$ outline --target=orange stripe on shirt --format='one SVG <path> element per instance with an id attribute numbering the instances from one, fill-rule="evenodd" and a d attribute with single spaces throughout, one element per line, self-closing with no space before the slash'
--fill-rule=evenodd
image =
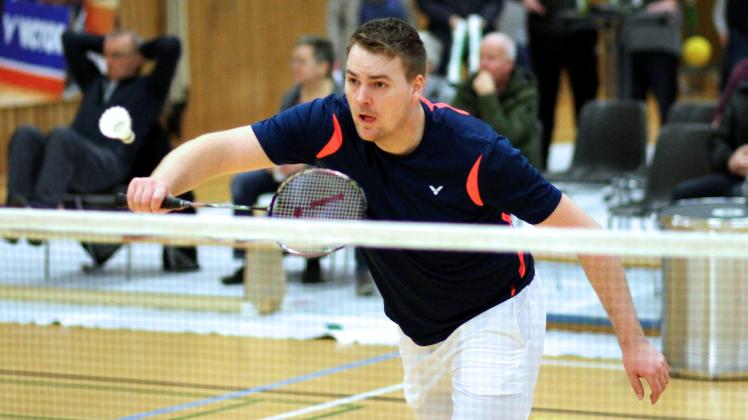
<path id="1" fill-rule="evenodd" d="M 335 114 L 332 115 L 333 127 L 333 132 L 328 142 L 320 152 L 316 156 L 317 160 L 331 155 L 338 151 L 342 145 L 343 137 L 341 128 L 337 118 Z"/>
<path id="2" fill-rule="evenodd" d="M 522 251 L 518 251 L 519 267 L 518 271 L 521 278 L 525 276 L 526 270 L 524 255 Z M 501 216 L 502 220 L 512 226 L 512 222 L 511 215 L 506 213 L 501 212 Z M 512 288 L 512 297 L 514 294 L 515 290 L 516 289 Z"/>
<path id="3" fill-rule="evenodd" d="M 467 192 L 470 198 L 475 204 L 479 206 L 483 206 L 483 202 L 481 198 L 478 183 L 478 176 L 480 165 L 482 159 L 482 155 L 480 155 L 474 164 L 470 171 L 467 179 L 466 186 Z"/>

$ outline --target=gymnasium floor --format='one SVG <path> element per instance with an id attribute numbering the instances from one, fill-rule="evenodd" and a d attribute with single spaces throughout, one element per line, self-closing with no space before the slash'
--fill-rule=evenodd
<path id="1" fill-rule="evenodd" d="M 288 418 L 403 419 L 414 418 L 405 405 L 400 387 L 401 367 L 394 346 L 344 345 L 331 340 L 258 339 L 246 337 L 24 325 L 0 324 L 0 337 L 6 350 L 0 356 L 0 418 L 70 419 L 137 418 Z M 714 382 L 673 379 L 666 394 L 656 406 L 635 400 L 618 361 L 545 357 L 542 365 L 532 415 L 532 419 L 741 419 L 748 411 L 745 382 Z"/>

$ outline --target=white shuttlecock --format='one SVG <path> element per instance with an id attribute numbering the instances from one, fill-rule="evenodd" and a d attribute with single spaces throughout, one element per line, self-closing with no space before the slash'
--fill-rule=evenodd
<path id="1" fill-rule="evenodd" d="M 131 118 L 128 112 L 124 107 L 119 106 L 115 106 L 107 109 L 101 116 L 99 120 L 99 128 L 102 134 L 108 138 L 117 139 L 126 144 L 134 142 L 135 136 L 131 128 Z"/>

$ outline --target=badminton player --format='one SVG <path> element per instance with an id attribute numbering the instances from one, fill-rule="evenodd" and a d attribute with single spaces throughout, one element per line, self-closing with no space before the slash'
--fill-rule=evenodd
<path id="1" fill-rule="evenodd" d="M 317 164 L 346 173 L 361 185 L 368 199 L 368 218 L 382 220 L 495 224 L 510 224 L 510 214 L 538 226 L 600 228 L 596 223 L 557 189 L 546 181 L 510 143 L 486 124 L 462 111 L 423 99 L 425 52 L 416 30 L 398 19 L 382 19 L 365 23 L 350 37 L 345 78 L 345 96 L 331 96 L 295 107 L 252 125 L 203 135 L 170 153 L 150 177 L 133 179 L 128 190 L 128 204 L 134 211 L 157 212 L 166 194 L 178 194 L 219 173 L 235 172 L 293 163 Z M 365 256 L 384 301 L 384 311 L 402 330 L 400 350 L 404 367 L 404 391 L 407 402 L 420 418 L 495 419 L 526 419 L 530 413 L 542 352 L 545 328 L 545 305 L 531 254 L 388 250 L 366 250 Z M 638 399 L 645 397 L 641 377 L 649 383 L 651 403 L 656 403 L 669 381 L 668 366 L 662 354 L 648 343 L 638 322 L 620 261 L 614 257 L 580 256 L 581 263 L 611 320 L 623 354 L 623 365 Z"/>

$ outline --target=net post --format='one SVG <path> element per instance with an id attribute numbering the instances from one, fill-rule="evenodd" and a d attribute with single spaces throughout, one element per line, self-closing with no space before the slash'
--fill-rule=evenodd
<path id="1" fill-rule="evenodd" d="M 252 245 L 245 250 L 244 298 L 253 305 L 258 314 L 263 315 L 272 314 L 280 309 L 286 292 L 286 276 L 283 264 L 283 251 L 274 243 L 258 243 Z"/>

